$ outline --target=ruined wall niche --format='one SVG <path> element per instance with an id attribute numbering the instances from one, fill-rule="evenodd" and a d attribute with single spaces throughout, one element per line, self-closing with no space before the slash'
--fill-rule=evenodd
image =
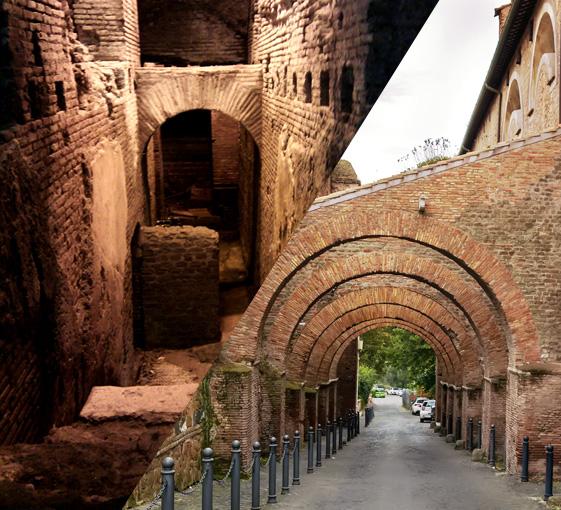
<path id="1" fill-rule="evenodd" d="M 353 107 L 354 78 L 354 72 L 352 67 L 345 65 L 342 69 L 341 75 L 340 90 L 340 108 L 343 113 L 352 113 Z"/>
<path id="2" fill-rule="evenodd" d="M 148 62 L 166 66 L 207 65 L 223 65 L 248 63 L 248 35 L 251 0 L 184 0 L 180 2 L 176 0 L 138 0 L 141 58 L 142 62 Z"/>
<path id="3" fill-rule="evenodd" d="M 523 121 L 522 106 L 519 82 L 515 74 L 514 73 L 512 78 L 511 78 L 507 97 L 504 126 L 504 134 L 503 139 L 509 140 L 521 135 L 523 128 Z"/>
<path id="4" fill-rule="evenodd" d="M 305 75 L 304 86 L 304 100 L 307 104 L 312 102 L 312 76 L 311 72 L 307 71 Z"/>
<path id="5" fill-rule="evenodd" d="M 330 98 L 330 89 L 329 91 L 330 83 L 330 76 L 328 70 L 324 70 L 320 72 L 320 106 L 329 106 Z"/>

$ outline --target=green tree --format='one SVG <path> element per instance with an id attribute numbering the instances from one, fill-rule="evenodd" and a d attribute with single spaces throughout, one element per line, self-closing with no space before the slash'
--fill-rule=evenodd
<path id="1" fill-rule="evenodd" d="M 359 373 L 358 392 L 359 398 L 363 401 L 364 405 L 367 401 L 372 387 L 375 383 L 377 379 L 377 376 L 374 370 L 370 367 L 361 364 L 359 367 Z"/>
<path id="2" fill-rule="evenodd" d="M 391 386 L 404 387 L 421 387 L 428 393 L 434 392 L 435 378 L 435 359 L 433 350 L 422 338 L 401 328 L 386 327 L 374 330 L 362 336 L 363 342 L 363 348 L 360 358 L 360 366 L 371 369 L 374 374 L 375 382 L 384 383 Z M 359 386 L 361 377 L 359 369 Z"/>

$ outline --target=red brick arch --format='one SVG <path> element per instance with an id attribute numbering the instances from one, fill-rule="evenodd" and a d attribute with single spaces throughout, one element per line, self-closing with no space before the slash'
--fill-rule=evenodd
<path id="1" fill-rule="evenodd" d="M 407 323 L 414 324 L 426 331 L 425 339 L 431 346 L 435 352 L 440 354 L 443 359 L 462 383 L 463 361 L 451 343 L 450 339 L 441 325 L 419 310 L 414 309 L 401 304 L 389 304 L 373 304 L 354 310 L 342 315 L 329 331 L 320 340 L 312 349 L 310 353 L 310 360 L 304 367 L 306 381 L 313 380 L 317 377 L 321 379 L 328 377 L 328 368 L 333 358 L 344 342 L 353 338 L 344 338 L 344 334 L 351 330 L 354 325 L 359 325 L 367 321 L 379 318 L 388 320 L 397 319 Z"/>
<path id="2" fill-rule="evenodd" d="M 448 258 L 471 275 L 494 305 L 506 343 L 500 349 L 508 353 L 512 363 L 539 359 L 538 337 L 529 307 L 507 267 L 486 247 L 461 230 L 439 220 L 400 210 L 383 210 L 374 215 L 357 208 L 352 216 L 337 216 L 337 207 L 328 207 L 324 218 L 311 214 L 306 224 L 291 240 L 257 295 L 244 318 L 234 332 L 222 356 L 226 358 L 256 359 L 259 354 L 259 346 L 266 350 L 269 339 L 262 336 L 268 313 L 285 287 L 305 265 L 333 247 L 361 239 L 384 236 L 395 237 L 423 245 Z M 516 346 L 523 345 L 523 349 Z"/>
<path id="3" fill-rule="evenodd" d="M 472 370 L 477 369 L 479 382 L 482 378 L 477 359 L 478 348 L 473 331 L 468 331 L 463 323 L 454 316 L 440 303 L 418 292 L 405 288 L 375 287 L 347 294 L 326 306 L 311 319 L 291 348 L 287 351 L 286 366 L 289 373 L 304 373 L 307 367 L 309 373 L 322 364 L 318 357 L 324 358 L 340 336 L 339 327 L 347 328 L 353 325 L 349 323 L 351 312 L 361 312 L 372 313 L 371 305 L 386 307 L 392 303 L 414 311 L 424 316 L 428 321 L 441 330 L 433 335 L 442 339 L 438 346 L 433 346 L 436 352 L 441 346 L 445 353 L 448 347 L 451 354 L 445 354 L 455 360 L 458 372 L 460 363 L 470 366 Z M 456 332 L 451 336 L 458 336 L 458 347 L 450 339 L 450 332 Z"/>
<path id="4" fill-rule="evenodd" d="M 143 68 L 138 70 L 136 75 L 139 130 L 139 146 L 141 154 L 155 130 L 168 119 L 180 113 L 196 109 L 218 110 L 239 121 L 251 134 L 257 144 L 261 144 L 261 100 L 262 78 L 261 65 L 240 65 L 238 66 L 223 66 L 175 68 Z"/>
<path id="5" fill-rule="evenodd" d="M 385 327 L 397 327 L 406 330 L 419 336 L 425 340 L 430 337 L 430 333 L 420 326 L 397 318 L 384 318 L 382 319 L 371 319 L 356 325 L 347 332 L 343 333 L 344 338 L 342 344 L 348 345 L 347 340 L 352 340 L 361 335 L 369 331 Z M 442 358 L 440 354 L 435 351 L 436 358 L 439 362 L 439 367 L 443 370 L 442 375 L 446 381 L 453 381 L 455 377 L 454 371 L 450 364 L 445 362 Z M 329 379 L 335 378 L 337 373 L 337 364 L 335 364 L 335 358 L 332 358 L 331 363 L 326 373 L 321 367 L 320 380 L 324 373 L 328 374 Z M 341 357 L 338 355 L 337 363 Z"/>
<path id="6" fill-rule="evenodd" d="M 314 301 L 342 283 L 346 281 L 372 274 L 396 275 L 422 281 L 432 285 L 441 293 L 450 297 L 458 296 L 465 311 L 473 320 L 487 358 L 486 369 L 487 373 L 506 373 L 506 357 L 505 340 L 489 308 L 482 305 L 481 296 L 476 289 L 471 288 L 456 274 L 434 261 L 411 256 L 387 255 L 379 255 L 375 253 L 358 255 L 326 264 L 319 270 L 293 288 L 291 295 L 286 297 L 285 305 L 279 309 L 276 315 L 277 320 L 271 329 L 267 345 L 270 359 L 286 348 L 296 326 Z M 280 364 L 284 364 L 284 359 L 277 358 Z M 431 283 L 431 279 L 439 284 Z M 471 349 L 476 350 L 472 344 Z"/>

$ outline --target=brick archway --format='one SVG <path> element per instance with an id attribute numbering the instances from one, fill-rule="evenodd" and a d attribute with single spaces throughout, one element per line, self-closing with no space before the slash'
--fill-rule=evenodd
<path id="1" fill-rule="evenodd" d="M 261 102 L 262 74 L 260 65 L 236 65 L 189 68 L 142 68 L 137 70 L 136 77 L 138 116 L 138 127 L 139 147 L 141 153 L 154 131 L 168 119 L 182 112 L 198 109 L 219 110 L 240 122 L 251 134 L 259 147 L 261 142 Z"/>

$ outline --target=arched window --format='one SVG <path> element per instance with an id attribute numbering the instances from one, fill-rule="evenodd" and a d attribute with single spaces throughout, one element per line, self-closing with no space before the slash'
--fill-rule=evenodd
<path id="1" fill-rule="evenodd" d="M 523 127 L 523 118 L 521 104 L 520 88 L 517 79 L 512 79 L 510 84 L 506 106 L 504 133 L 504 140 L 510 140 L 520 135 Z"/>
<path id="2" fill-rule="evenodd" d="M 341 111 L 345 113 L 352 113 L 353 103 L 354 79 L 353 67 L 348 66 L 344 66 L 342 70 L 341 77 L 341 88 L 340 93 L 341 107 Z"/>
<path id="3" fill-rule="evenodd" d="M 320 76 L 320 106 L 329 106 L 329 84 L 330 82 L 329 71 L 325 70 L 326 71 L 321 71 Z"/>
<path id="4" fill-rule="evenodd" d="M 555 36 L 554 27 L 551 14 L 546 10 L 542 15 L 535 29 L 532 62 L 528 107 L 531 114 L 539 101 L 540 103 L 540 97 L 544 92 L 543 87 L 547 87 L 552 84 L 555 79 L 556 66 L 555 51 Z"/>

